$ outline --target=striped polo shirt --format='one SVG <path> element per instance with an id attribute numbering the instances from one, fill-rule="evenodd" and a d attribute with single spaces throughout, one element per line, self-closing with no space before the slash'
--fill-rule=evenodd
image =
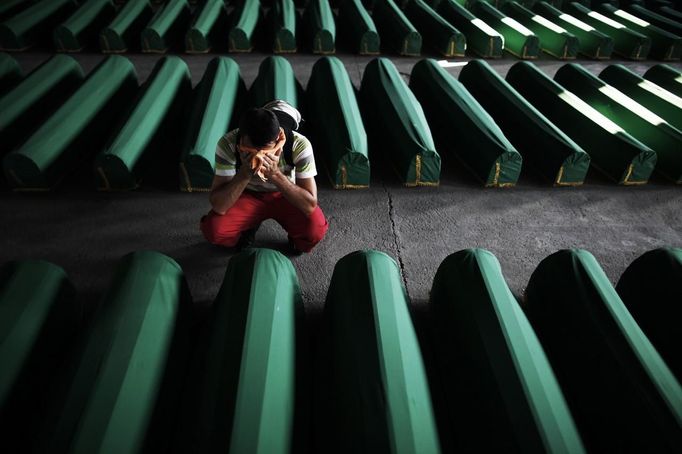
<path id="1" fill-rule="evenodd" d="M 311 178 L 317 175 L 312 146 L 309 139 L 293 130 L 294 141 L 292 151 L 293 166 L 287 164 L 282 156 L 279 161 L 279 167 L 282 172 L 294 185 L 297 178 Z M 236 142 L 238 134 L 238 129 L 234 129 L 221 137 L 217 145 L 215 157 L 215 175 L 233 178 L 236 173 Z M 276 186 L 268 181 L 263 181 L 255 174 L 247 186 L 248 190 L 264 192 L 275 192 L 279 190 Z M 248 162 L 248 153 L 242 153 L 241 162 Z"/>

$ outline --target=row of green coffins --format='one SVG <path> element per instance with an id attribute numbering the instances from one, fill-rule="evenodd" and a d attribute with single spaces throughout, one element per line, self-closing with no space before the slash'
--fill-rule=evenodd
<path id="1" fill-rule="evenodd" d="M 0 427 L 4 448 L 53 453 L 218 452 L 339 452 L 434 453 L 451 450 L 546 452 L 622 451 L 679 452 L 681 448 L 682 401 L 679 315 L 682 249 L 658 249 L 645 254 L 628 266 L 615 290 L 594 257 L 585 250 L 563 250 L 548 257 L 534 270 L 521 303 L 511 294 L 495 255 L 481 249 L 463 250 L 444 259 L 435 275 L 430 300 L 431 320 L 421 345 L 433 345 L 429 380 L 396 261 L 378 251 L 359 251 L 337 262 L 326 299 L 315 361 L 310 360 L 299 282 L 291 262 L 277 251 L 252 248 L 232 257 L 208 317 L 192 322 L 191 296 L 181 269 L 172 259 L 154 252 L 136 252 L 123 258 L 103 299 L 88 324 L 83 322 L 76 294 L 63 269 L 44 261 L 17 261 L 0 268 Z"/>
<path id="2" fill-rule="evenodd" d="M 102 52 L 125 52 L 139 47 L 143 52 L 165 52 L 179 45 L 184 35 L 184 49 L 188 52 L 208 52 L 214 48 L 225 48 L 232 52 L 249 52 L 259 40 L 276 53 L 297 52 L 299 40 L 314 53 L 335 53 L 338 20 L 340 37 L 352 49 L 362 54 L 377 54 L 381 51 L 379 35 L 383 37 L 384 49 L 415 57 L 421 54 L 423 42 L 432 50 L 447 57 L 463 56 L 468 46 L 475 54 L 488 58 L 501 57 L 503 49 L 521 58 L 536 58 L 541 51 L 561 59 L 571 59 L 580 54 L 593 58 L 609 58 L 613 52 L 626 58 L 643 59 L 649 57 L 665 60 L 678 60 L 682 54 L 682 25 L 674 19 L 663 17 L 638 5 L 631 5 L 627 12 L 610 4 L 598 5 L 594 11 L 577 2 L 565 2 L 561 11 L 545 1 L 510 1 L 498 2 L 451 0 L 408 0 L 402 10 L 394 0 L 376 1 L 370 15 L 360 0 L 349 0 L 342 2 L 336 19 L 328 0 L 310 0 L 300 18 L 293 0 L 276 0 L 266 17 L 258 0 L 243 0 L 228 14 L 224 0 L 205 0 L 192 14 L 187 0 L 170 0 L 154 14 L 148 0 L 130 0 L 117 12 L 112 0 L 89 0 L 78 6 L 77 0 L 41 0 L 0 24 L 0 49 L 23 50 L 45 39 L 45 33 L 53 30 L 52 39 L 58 51 L 77 52 L 98 40 Z M 303 31 L 297 33 L 299 22 Z"/>

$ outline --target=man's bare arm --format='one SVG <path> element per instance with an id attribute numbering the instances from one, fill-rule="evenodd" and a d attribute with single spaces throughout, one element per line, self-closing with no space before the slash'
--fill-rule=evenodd
<path id="1" fill-rule="evenodd" d="M 220 215 L 224 214 L 231 208 L 241 195 L 250 181 L 253 174 L 248 165 L 242 165 L 236 175 L 232 178 L 216 175 L 213 180 L 212 187 L 209 198 L 213 211 Z"/>
<path id="2" fill-rule="evenodd" d="M 296 179 L 296 184 L 293 184 L 282 172 L 276 172 L 269 177 L 282 193 L 285 198 L 293 205 L 309 216 L 314 211 L 317 206 L 317 188 L 314 178 Z"/>

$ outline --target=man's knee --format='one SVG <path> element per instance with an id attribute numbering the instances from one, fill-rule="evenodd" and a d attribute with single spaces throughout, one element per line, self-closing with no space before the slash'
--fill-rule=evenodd
<path id="1" fill-rule="evenodd" d="M 228 231 L 221 227 L 221 220 L 222 216 L 211 211 L 210 213 L 202 217 L 200 224 L 200 228 L 206 240 L 213 244 L 229 247 L 235 246 L 238 241 L 240 234 L 238 231 Z"/>
<path id="2" fill-rule="evenodd" d="M 328 223 L 324 215 L 318 206 L 310 216 L 309 221 L 305 228 L 296 237 L 292 238 L 297 249 L 303 252 L 310 252 L 324 237 L 328 229 Z"/>

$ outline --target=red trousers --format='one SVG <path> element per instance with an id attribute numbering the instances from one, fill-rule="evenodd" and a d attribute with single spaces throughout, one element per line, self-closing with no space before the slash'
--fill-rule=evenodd
<path id="1" fill-rule="evenodd" d="M 230 247 L 236 246 L 242 232 L 256 227 L 263 221 L 267 219 L 274 219 L 284 228 L 296 248 L 303 252 L 309 252 L 326 235 L 328 224 L 319 206 L 308 216 L 294 206 L 279 192 L 273 192 L 263 193 L 251 191 L 245 191 L 235 203 L 224 215 L 220 215 L 211 210 L 208 214 L 202 217 L 200 225 L 201 230 L 208 241 L 214 244 Z"/>

